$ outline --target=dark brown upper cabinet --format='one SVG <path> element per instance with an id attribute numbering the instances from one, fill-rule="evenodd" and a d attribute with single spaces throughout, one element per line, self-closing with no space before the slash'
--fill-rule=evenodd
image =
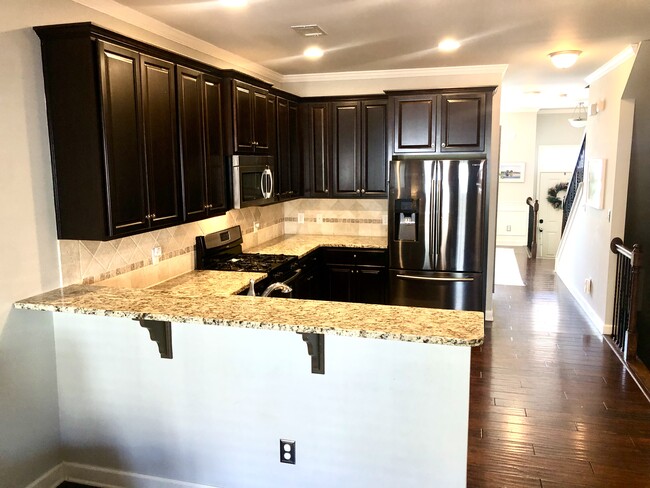
<path id="1" fill-rule="evenodd" d="M 300 147 L 298 115 L 298 104 L 294 101 L 277 96 L 277 166 L 278 170 L 277 177 L 277 195 L 279 199 L 285 200 L 299 197 L 302 193 L 302 185 L 300 155 Z"/>
<path id="2" fill-rule="evenodd" d="M 388 100 L 367 100 L 361 102 L 361 125 L 362 129 L 361 140 L 361 196 L 368 196 L 383 197 L 387 196 L 389 150 L 388 149 Z"/>
<path id="3" fill-rule="evenodd" d="M 475 89 L 461 89 L 457 91 L 444 91 L 440 90 L 414 93 L 403 92 L 390 95 L 393 132 L 393 152 L 397 154 L 404 153 L 449 153 L 484 152 L 486 147 L 485 141 L 487 124 L 494 86 Z"/>
<path id="4" fill-rule="evenodd" d="M 233 151 L 237 154 L 249 154 L 253 153 L 264 154 L 269 154 L 271 149 L 270 144 L 275 134 L 271 134 L 271 124 L 274 119 L 269 117 L 271 110 L 269 101 L 272 97 L 267 90 L 238 80 L 233 80 L 232 88 L 233 106 Z"/>
<path id="5" fill-rule="evenodd" d="M 147 174 L 148 218 L 151 227 L 168 226 L 180 223 L 182 219 L 180 180 L 180 167 L 178 157 L 177 116 L 176 111 L 175 64 L 170 62 L 140 54 L 141 74 L 143 124 L 145 147 L 145 165 Z"/>
<path id="6" fill-rule="evenodd" d="M 227 209 L 225 184 L 226 176 L 224 165 L 224 149 L 222 141 L 222 99 L 221 95 L 222 83 L 221 79 L 193 69 L 179 66 L 177 72 L 178 98 L 181 158 L 183 185 L 184 216 L 186 221 L 195 220 L 225 213 Z"/>
<path id="7" fill-rule="evenodd" d="M 361 109 L 360 102 L 352 101 L 345 102 L 331 102 L 332 128 L 332 153 L 333 197 L 361 196 Z"/>
<path id="8" fill-rule="evenodd" d="M 330 167 L 325 172 L 319 163 L 328 164 L 321 159 L 312 159 L 311 170 L 316 177 L 323 173 L 331 176 L 329 192 L 325 195 L 338 198 L 351 197 L 386 197 L 388 157 L 387 138 L 387 99 L 347 99 L 326 102 L 327 107 L 317 104 L 330 119 L 330 124 L 324 135 L 313 131 L 309 132 L 311 145 L 317 149 L 319 139 L 330 142 Z M 312 118 L 320 116 L 320 111 L 315 115 L 312 109 L 311 114 Z M 312 122 L 312 128 L 320 127 L 318 123 Z M 313 150 L 312 155 L 320 154 L 317 150 Z"/>
<path id="9" fill-rule="evenodd" d="M 418 94 L 416 95 L 406 95 L 393 97 L 394 127 L 394 153 L 413 153 L 436 152 L 436 127 L 438 95 L 434 94 Z"/>
<path id="10" fill-rule="evenodd" d="M 108 240 L 145 231 L 154 228 L 175 225 L 182 221 L 180 177 L 177 128 L 175 63 L 121 42 L 110 42 L 110 32 L 86 23 L 67 26 L 50 26 L 34 28 L 41 39 L 44 77 L 52 158 L 58 237 L 63 239 Z"/>
<path id="11" fill-rule="evenodd" d="M 484 152 L 485 144 L 486 93 L 451 93 L 453 94 L 441 94 L 440 146 L 440 152 Z"/>
<path id="12" fill-rule="evenodd" d="M 315 198 L 324 198 L 329 196 L 330 192 L 330 139 L 329 116 L 329 102 L 315 102 L 313 103 L 306 103 L 302 105 L 302 129 L 304 145 L 305 177 L 305 194 Z"/>

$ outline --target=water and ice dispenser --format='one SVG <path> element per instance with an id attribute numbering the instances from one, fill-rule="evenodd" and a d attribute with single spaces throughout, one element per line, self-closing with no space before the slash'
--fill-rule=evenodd
<path id="1" fill-rule="evenodd" d="M 395 221 L 394 232 L 397 234 L 393 236 L 393 240 L 402 241 L 417 241 L 417 233 L 419 213 L 418 211 L 419 201 L 416 199 L 395 199 L 395 213 L 394 217 Z"/>

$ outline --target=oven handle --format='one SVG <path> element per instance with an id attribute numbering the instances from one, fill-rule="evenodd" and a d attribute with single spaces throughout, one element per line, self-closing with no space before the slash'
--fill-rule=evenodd
<path id="1" fill-rule="evenodd" d="M 302 269 L 296 269 L 294 275 L 291 276 L 291 277 L 284 281 L 282 283 L 288 286 L 296 280 L 302 272 Z"/>

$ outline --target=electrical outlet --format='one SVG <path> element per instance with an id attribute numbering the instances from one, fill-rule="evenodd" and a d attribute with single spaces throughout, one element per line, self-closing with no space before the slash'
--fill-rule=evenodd
<path id="1" fill-rule="evenodd" d="M 318 224 L 322 224 L 323 222 L 323 218 L 322 214 L 317 214 L 316 217 L 316 223 Z"/>
<path id="2" fill-rule="evenodd" d="M 260 223 L 256 221 L 253 226 L 253 232 L 256 233 L 259 231 L 260 227 Z"/>
<path id="3" fill-rule="evenodd" d="M 160 246 L 157 246 L 152 248 L 151 252 L 152 264 L 156 266 L 159 262 L 162 255 L 162 250 Z"/>
<path id="4" fill-rule="evenodd" d="M 386 215 L 382 215 L 382 225 L 387 225 L 388 223 L 388 216 Z"/>
<path id="5" fill-rule="evenodd" d="M 592 279 L 590 278 L 586 278 L 584 281 L 584 292 L 587 294 L 591 294 L 592 288 Z"/>
<path id="6" fill-rule="evenodd" d="M 296 448 L 295 441 L 289 440 L 280 439 L 280 463 L 296 464 Z"/>
<path id="7" fill-rule="evenodd" d="M 506 231 L 509 232 L 511 232 L 511 225 L 507 225 L 506 227 Z"/>
<path id="8" fill-rule="evenodd" d="M 297 216 L 297 220 L 298 224 L 304 224 L 304 213 L 298 213 Z"/>

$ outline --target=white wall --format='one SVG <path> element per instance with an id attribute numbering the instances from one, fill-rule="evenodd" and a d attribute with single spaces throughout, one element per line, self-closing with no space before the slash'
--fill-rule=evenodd
<path id="1" fill-rule="evenodd" d="M 604 100 L 607 108 L 596 116 L 589 117 L 587 126 L 586 159 L 606 159 L 605 192 L 604 209 L 597 209 L 587 206 L 584 201 L 578 202 L 576 209 L 578 213 L 571 228 L 566 231 L 563 239 L 562 250 L 556 261 L 556 272 L 589 316 L 596 327 L 607 334 L 611 327 L 612 295 L 611 290 L 615 268 L 615 259 L 609 248 L 609 243 L 614 236 L 622 236 L 624 228 L 633 116 L 633 106 L 628 102 L 622 102 L 621 98 L 634 62 L 630 59 L 590 85 L 589 104 Z M 584 279 L 592 278 L 592 293 L 584 292 Z M 611 224 L 608 216 L 611 210 Z"/>
<path id="2" fill-rule="evenodd" d="M 525 163 L 525 173 L 523 182 L 501 182 L 498 189 L 499 193 L 497 231 L 497 245 L 510 246 L 525 246 L 527 241 L 528 207 L 526 203 L 526 198 L 535 196 L 534 185 L 535 180 L 536 160 L 537 112 L 508 112 L 502 114 L 501 151 L 501 163 Z"/>
<path id="3" fill-rule="evenodd" d="M 330 487 L 420 488 L 424 486 L 465 487 L 469 385 L 470 348 L 331 336 L 325 336 L 325 375 L 312 374 L 306 346 L 299 334 L 173 323 L 174 360 L 161 359 L 147 333 L 135 322 L 122 319 L 56 314 L 55 322 L 62 437 L 66 459 L 85 464 L 223 488 Z M 298 463 L 294 466 L 279 463 L 279 438 L 296 440 Z M 105 479 L 100 470 L 88 470 L 86 481 Z"/>
<path id="4" fill-rule="evenodd" d="M 51 176 L 39 47 L 34 35 L 25 28 L 27 22 L 23 17 L 24 1 L 3 2 L 0 18 L 0 111 L 0 161 L 2 172 L 0 179 L 0 336 L 0 487 L 13 488 L 23 486 L 59 462 L 59 434 L 53 326 L 51 314 L 31 314 L 11 309 L 15 300 L 58 286 L 58 265 Z"/>

